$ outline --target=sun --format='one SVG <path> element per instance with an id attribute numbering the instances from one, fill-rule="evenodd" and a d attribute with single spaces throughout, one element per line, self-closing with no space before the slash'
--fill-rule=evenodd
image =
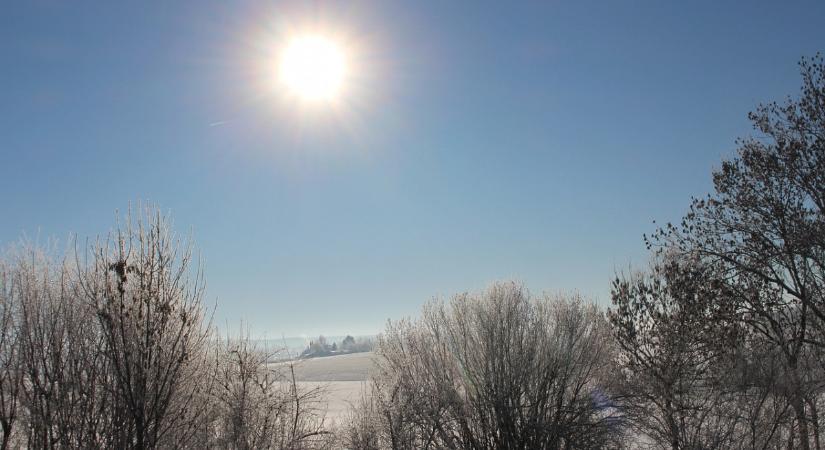
<path id="1" fill-rule="evenodd" d="M 322 36 L 310 36 L 299 36 L 290 40 L 283 51 L 280 59 L 279 72 L 280 81 L 288 93 L 306 101 L 331 101 L 336 99 L 340 94 L 346 73 L 346 59 L 341 47 L 332 40 Z"/>

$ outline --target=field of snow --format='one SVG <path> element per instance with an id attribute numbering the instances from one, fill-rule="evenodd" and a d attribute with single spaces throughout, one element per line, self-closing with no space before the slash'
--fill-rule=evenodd
<path id="1" fill-rule="evenodd" d="M 325 390 L 326 396 L 327 419 L 331 422 L 338 422 L 346 417 L 350 406 L 358 401 L 367 385 L 368 376 L 374 368 L 374 362 L 375 355 L 371 352 L 367 352 L 308 359 L 296 361 L 294 368 L 297 382 L 304 388 L 312 388 L 319 387 Z M 277 363 L 282 366 L 287 363 Z"/>

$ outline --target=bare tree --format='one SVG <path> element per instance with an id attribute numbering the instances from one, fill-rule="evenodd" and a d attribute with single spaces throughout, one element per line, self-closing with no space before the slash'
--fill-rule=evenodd
<path id="1" fill-rule="evenodd" d="M 303 388 L 296 379 L 292 364 L 270 366 L 267 354 L 259 351 L 248 337 L 215 341 L 202 304 L 204 285 L 200 267 L 193 267 L 191 242 L 181 242 L 169 231 L 168 220 L 154 208 L 146 208 L 104 239 L 75 254 L 73 264 L 33 246 L 24 246 L 0 259 L 0 420 L 2 449 L 13 447 L 44 448 L 254 448 L 301 449 L 330 447 L 333 439 L 324 421 L 322 388 Z"/>
<path id="2" fill-rule="evenodd" d="M 20 393 L 22 386 L 22 371 L 20 367 L 19 334 L 16 321 L 18 304 L 13 282 L 13 275 L 10 268 L 4 261 L 0 261 L 0 425 L 2 433 L 0 440 L 0 449 L 5 450 L 13 445 L 13 431 L 18 420 L 19 410 L 18 406 Z"/>
<path id="3" fill-rule="evenodd" d="M 405 397 L 398 379 L 389 378 L 387 373 L 373 375 L 365 386 L 358 401 L 351 406 L 349 415 L 339 431 L 339 439 L 345 448 L 364 450 L 392 449 L 397 450 L 428 449 L 437 445 L 434 426 L 420 423 L 413 399 Z"/>
<path id="4" fill-rule="evenodd" d="M 16 346 L 17 358 L 17 370 L 22 378 L 20 412 L 26 426 L 25 442 L 28 446 L 45 448 L 64 447 L 97 447 L 106 445 L 105 437 L 112 424 L 107 410 L 108 394 L 102 387 L 100 373 L 106 367 L 97 363 L 102 360 L 102 343 L 95 327 L 88 324 L 92 316 L 88 307 L 79 301 L 74 289 L 76 285 L 67 266 L 46 252 L 30 247 L 24 247 L 10 257 L 11 294 L 17 304 L 14 320 L 18 335 Z"/>
<path id="5" fill-rule="evenodd" d="M 218 346 L 216 382 L 212 400 L 215 408 L 214 423 L 215 436 L 210 439 L 211 444 L 219 448 L 248 449 L 267 448 L 282 449 L 323 448 L 331 443 L 331 432 L 325 430 L 322 400 L 324 391 L 318 387 L 306 389 L 300 387 L 295 378 L 293 363 L 267 364 L 273 354 L 262 351 L 247 335 L 232 339 L 228 338 Z"/>
<path id="6" fill-rule="evenodd" d="M 115 445 L 120 448 L 155 448 L 161 445 L 175 447 L 185 445 L 195 432 L 201 406 L 196 401 L 205 385 L 199 380 L 205 368 L 205 351 L 210 329 L 204 324 L 202 300 L 205 285 L 199 267 L 192 268 L 192 242 L 183 243 L 170 232 L 167 219 L 155 208 L 146 208 L 134 219 L 130 217 L 104 240 L 91 247 L 86 254 L 92 258 L 81 265 L 80 284 L 84 298 L 94 309 L 105 345 L 105 353 L 111 372 L 110 384 L 114 397 L 112 414 L 122 420 L 116 430 Z"/>
<path id="7" fill-rule="evenodd" d="M 796 417 L 796 445 L 805 450 L 819 442 L 819 436 L 811 426 L 816 394 L 811 387 L 822 384 L 820 380 L 811 380 L 804 361 L 811 359 L 815 349 L 825 346 L 825 200 L 825 65 L 821 56 L 801 60 L 802 90 L 799 99 L 789 99 L 783 104 L 772 103 L 760 106 L 748 116 L 762 136 L 741 140 L 737 157 L 723 163 L 713 176 L 715 192 L 706 198 L 694 200 L 688 213 L 679 226 L 668 225 L 653 236 L 648 245 L 663 251 L 676 251 L 696 256 L 715 268 L 730 293 L 724 300 L 729 303 L 731 313 L 776 349 L 783 359 L 783 375 L 787 381 L 784 390 Z"/>
<path id="8" fill-rule="evenodd" d="M 390 323 L 379 340 L 381 391 L 384 437 L 379 441 L 392 448 L 467 448 L 478 449 L 599 448 L 619 436 L 618 416 L 602 383 L 609 375 L 612 347 L 609 326 L 595 306 L 585 305 L 579 297 L 548 297 L 536 299 L 515 283 L 496 284 L 480 296 L 458 295 L 447 305 L 435 301 L 426 307 L 420 320 Z M 385 401 L 390 400 L 395 407 L 387 409 Z"/>
<path id="9" fill-rule="evenodd" d="M 773 388 L 780 377 L 773 371 L 753 372 L 750 343 L 745 330 L 735 322 L 723 323 L 719 318 L 725 315 L 721 309 L 728 304 L 720 299 L 727 295 L 723 285 L 708 275 L 710 269 L 694 261 L 671 260 L 655 261 L 649 274 L 638 274 L 629 278 L 618 278 L 613 282 L 612 297 L 614 308 L 608 313 L 618 346 L 621 387 L 621 405 L 634 429 L 658 447 L 671 449 L 768 448 L 776 444 L 780 436 L 779 428 L 786 418 L 787 405 L 775 397 Z"/>

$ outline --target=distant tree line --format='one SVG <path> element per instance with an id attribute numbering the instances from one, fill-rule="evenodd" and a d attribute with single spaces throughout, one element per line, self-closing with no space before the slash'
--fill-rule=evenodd
<path id="1" fill-rule="evenodd" d="M 340 343 L 334 342 L 330 343 L 327 338 L 322 335 L 316 339 L 311 341 L 305 350 L 298 356 L 303 359 L 354 353 L 360 353 L 373 351 L 375 346 L 375 339 L 368 337 L 360 337 L 356 338 L 348 334 Z"/>

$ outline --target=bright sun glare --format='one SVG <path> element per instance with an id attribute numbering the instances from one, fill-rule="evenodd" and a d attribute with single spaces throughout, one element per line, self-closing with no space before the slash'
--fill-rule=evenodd
<path id="1" fill-rule="evenodd" d="M 335 99 L 340 92 L 345 75 L 346 67 L 344 55 L 340 47 L 334 42 L 326 38 L 318 36 L 306 36 L 292 39 L 285 48 L 280 60 L 280 79 L 289 92 L 304 100 L 313 101 L 330 101 Z"/>

